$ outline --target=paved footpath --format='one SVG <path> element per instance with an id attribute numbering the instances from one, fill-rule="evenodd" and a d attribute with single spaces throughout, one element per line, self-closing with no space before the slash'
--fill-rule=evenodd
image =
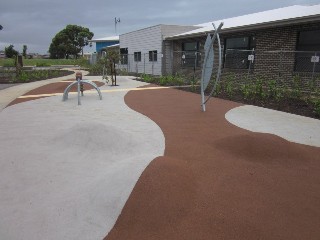
<path id="1" fill-rule="evenodd" d="M 103 94 L 103 100 L 99 100 L 97 93 L 85 91 L 81 106 L 77 106 L 77 99 L 75 94 L 71 94 L 66 102 L 62 102 L 62 96 L 54 96 L 21 103 L 8 107 L 0 112 L 0 141 L 1 145 L 0 166 L 0 239 L 20 239 L 101 239 L 111 230 L 140 175 L 151 161 L 164 153 L 164 137 L 160 128 L 148 118 L 128 108 L 124 102 L 124 96 L 129 90 L 145 84 L 124 77 L 118 77 L 118 87 L 103 86 L 100 90 L 114 90 Z M 27 91 L 19 88 L 19 94 Z M 98 77 L 89 77 L 93 80 Z"/>

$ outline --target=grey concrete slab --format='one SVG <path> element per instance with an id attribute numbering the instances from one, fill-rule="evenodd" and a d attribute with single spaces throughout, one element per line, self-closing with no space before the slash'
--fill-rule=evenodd
<path id="1" fill-rule="evenodd" d="M 0 90 L 1 90 L 12 87 L 19 85 L 20 85 L 20 83 L 16 84 L 17 83 L 13 84 L 15 83 L 9 84 L 11 83 L 7 84 L 2 84 L 4 83 L 0 84 Z"/>
<path id="2" fill-rule="evenodd" d="M 86 94 L 82 99 L 82 106 L 77 106 L 77 95 L 70 95 L 66 102 L 62 102 L 62 96 L 57 96 L 35 100 L 11 106 L 0 112 L 0 144 L 1 148 L 0 159 L 0 232 L 1 239 L 87 239 L 102 239 L 113 226 L 141 173 L 153 159 L 164 154 L 165 140 L 161 129 L 150 119 L 128 108 L 124 102 L 125 91 L 103 93 L 103 100 L 98 100 L 97 94 Z M 140 86 L 144 84 L 124 78 L 119 78 L 119 88 L 129 88 Z M 102 88 L 113 88 L 106 86 Z"/>
<path id="3" fill-rule="evenodd" d="M 225 118 L 231 123 L 239 127 L 255 132 L 268 133 L 276 135 L 285 139 L 292 142 L 313 146 L 320 147 L 320 120 L 287 113 L 279 111 L 249 105 L 245 105 L 233 109 L 226 113 Z"/>

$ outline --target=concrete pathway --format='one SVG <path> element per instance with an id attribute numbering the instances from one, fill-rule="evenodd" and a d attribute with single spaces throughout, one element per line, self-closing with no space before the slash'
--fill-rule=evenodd
<path id="1" fill-rule="evenodd" d="M 125 89 L 131 89 L 145 84 L 123 77 L 118 77 L 118 87 L 105 86 L 101 89 L 123 89 L 123 91 L 103 93 L 103 100 L 99 100 L 97 94 L 86 94 L 82 99 L 82 106 L 77 106 L 77 96 L 71 94 L 66 102 L 62 102 L 61 96 L 56 96 L 25 102 L 5 108 L 0 114 L 0 141 L 1 145 L 0 166 L 0 233 L 1 239 L 69 239 L 101 239 L 111 230 L 139 177 L 149 163 L 155 158 L 164 154 L 164 137 L 160 128 L 148 118 L 130 109 L 124 102 Z M 19 95 L 27 89 L 19 89 Z M 89 77 L 93 80 L 98 77 Z"/>
<path id="2" fill-rule="evenodd" d="M 292 142 L 313 146 L 320 147 L 320 120 L 315 119 L 283 112 L 259 107 L 250 105 L 245 105 L 230 110 L 225 116 L 228 121 L 233 124 L 239 127 L 255 132 L 268 133 L 273 134 Z"/>

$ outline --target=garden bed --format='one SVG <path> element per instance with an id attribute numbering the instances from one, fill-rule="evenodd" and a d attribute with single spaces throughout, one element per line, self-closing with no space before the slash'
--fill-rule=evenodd
<path id="1" fill-rule="evenodd" d="M 288 96 L 278 99 L 270 97 L 265 97 L 264 99 L 252 98 L 244 98 L 243 93 L 239 90 L 235 90 L 231 95 L 225 92 L 215 93 L 214 97 L 232 101 L 241 103 L 251 105 L 272 109 L 285 112 L 299 115 L 313 118 L 320 119 L 319 108 L 315 106 L 316 99 L 312 100 L 307 97 L 303 99 L 295 98 Z M 194 87 L 176 87 L 176 89 L 192 92 L 200 94 L 200 86 Z"/>
<path id="2" fill-rule="evenodd" d="M 20 83 L 24 83 L 38 81 L 53 78 L 65 76 L 69 75 L 73 73 L 72 71 L 62 70 L 32 70 L 34 71 L 26 70 L 28 71 L 23 71 L 18 75 L 17 76 L 16 72 L 11 71 L 1 72 L 0 77 L 0 84 Z"/>
<path id="3" fill-rule="evenodd" d="M 296 77 L 292 80 L 291 87 L 279 86 L 277 82 L 273 80 L 267 81 L 260 79 L 256 79 L 243 84 L 236 84 L 230 76 L 227 80 L 223 81 L 218 85 L 214 94 L 214 97 L 242 103 L 281 111 L 304 116 L 320 119 L 320 88 L 315 84 L 310 83 L 306 91 L 306 88 L 300 79 Z M 142 74 L 137 80 L 164 86 L 176 86 L 175 88 L 180 90 L 192 92 L 200 94 L 200 86 L 194 81 L 185 81 L 181 76 L 169 76 L 153 77 L 149 75 Z M 212 86 L 209 86 L 206 94 L 210 94 Z"/>

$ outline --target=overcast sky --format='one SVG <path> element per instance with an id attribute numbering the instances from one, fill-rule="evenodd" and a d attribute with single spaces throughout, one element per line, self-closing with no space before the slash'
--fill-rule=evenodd
<path id="1" fill-rule="evenodd" d="M 156 1 L 146 0 L 116 0 L 112 1 L 108 0 L 53 0 L 1 0 L 0 9 L 0 25 L 4 26 L 0 33 L 0 50 L 4 50 L 5 47 L 13 44 L 15 49 L 21 52 L 24 44 L 28 46 L 28 52 L 46 53 L 53 37 L 68 24 L 74 24 L 88 27 L 94 34 L 94 38 L 106 37 L 115 35 L 114 18 L 118 17 L 122 20 L 118 25 L 118 35 L 123 33 L 158 24 L 172 24 L 189 25 L 198 24 L 215 20 L 284 7 L 298 4 L 303 5 L 307 5 L 320 4 L 320 0 L 269 0 L 265 1 L 257 0 L 163 0 Z M 89 52 L 95 51 L 94 47 L 85 49 Z"/>

